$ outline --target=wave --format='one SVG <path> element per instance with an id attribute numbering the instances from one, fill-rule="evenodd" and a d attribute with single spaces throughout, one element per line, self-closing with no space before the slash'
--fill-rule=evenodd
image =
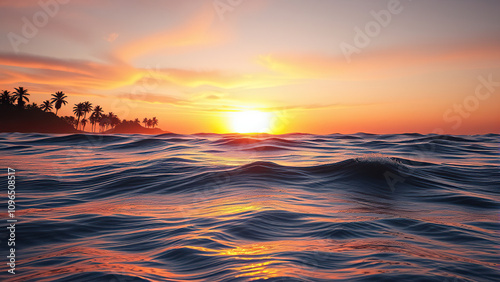
<path id="1" fill-rule="evenodd" d="M 301 145 L 301 141 L 289 140 L 282 138 L 273 137 L 269 138 L 259 139 L 258 138 L 242 137 L 232 138 L 227 137 L 220 139 L 216 140 L 212 143 L 215 145 L 224 146 L 240 146 L 258 144 L 269 144 L 279 146 L 294 146 Z"/>
<path id="2" fill-rule="evenodd" d="M 474 142 L 481 142 L 479 141 L 474 138 L 462 136 L 446 135 L 433 135 L 429 136 L 426 136 L 418 138 L 411 139 L 410 142 L 418 142 L 427 141 L 439 143 L 440 142 L 444 142 L 445 144 L 449 142 L 467 142 L 465 143 Z"/>
<path id="3" fill-rule="evenodd" d="M 124 141 L 129 139 L 129 137 L 123 136 L 110 135 L 92 134 L 72 134 L 70 135 L 64 135 L 45 138 L 43 136 L 42 138 L 29 141 L 30 143 L 35 144 L 71 144 L 83 142 L 86 142 L 102 144 L 114 142 Z"/>
<path id="4" fill-rule="evenodd" d="M 273 151 L 288 150 L 292 150 L 289 148 L 284 147 L 280 146 L 265 145 L 261 146 L 256 146 L 249 148 L 242 149 L 245 151 Z"/>
<path id="5" fill-rule="evenodd" d="M 408 134 L 377 135 L 361 133 L 347 135 L 335 134 L 326 135 L 292 134 L 281 135 L 199 134 L 122 135 L 66 134 L 0 134 L 1 165 L 17 169 L 16 215 L 20 220 L 16 233 L 21 271 L 10 281 L 336 281 L 410 280 L 431 281 L 493 281 L 500 280 L 498 252 L 498 222 L 500 175 L 499 134 L 460 136 Z"/>

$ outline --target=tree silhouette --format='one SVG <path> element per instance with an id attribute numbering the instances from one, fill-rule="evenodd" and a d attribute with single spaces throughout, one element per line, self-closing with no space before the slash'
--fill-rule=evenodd
<path id="1" fill-rule="evenodd" d="M 101 129 L 101 131 L 103 130 L 106 125 L 106 123 L 107 117 L 104 115 L 103 114 L 99 120 L 99 125 Z"/>
<path id="2" fill-rule="evenodd" d="M 9 91 L 5 90 L 4 90 L 1 95 L 1 96 L 0 100 L 2 105 L 5 106 L 11 105 L 14 99 L 13 96 L 11 96 Z"/>
<path id="3" fill-rule="evenodd" d="M 97 118 L 100 118 L 102 116 L 103 112 L 103 110 L 101 106 L 97 105 L 94 109 L 93 113 L 95 114 Z"/>
<path id="4" fill-rule="evenodd" d="M 99 124 L 101 119 L 102 119 L 103 115 L 103 110 L 101 106 L 97 105 L 98 106 L 95 106 L 92 113 L 91 118 L 90 120 L 94 127 L 97 124 Z"/>
<path id="5" fill-rule="evenodd" d="M 89 119 L 91 126 L 91 131 L 94 132 L 95 130 L 94 131 L 95 126 L 98 121 L 98 119 L 96 117 L 95 113 L 93 112 L 89 118 Z"/>
<path id="6" fill-rule="evenodd" d="M 101 120 L 103 124 L 104 128 L 104 130 L 107 130 L 108 128 L 111 124 L 111 118 L 114 114 L 111 112 L 106 115 L 107 114 L 103 114 Z"/>
<path id="7" fill-rule="evenodd" d="M 39 106 L 34 102 L 30 104 L 28 90 L 23 87 L 19 87 L 12 93 L 6 90 L 0 92 L 0 110 L 15 110 L 15 107 L 26 110 L 26 114 L 38 118 L 38 115 L 44 117 L 42 111 L 46 113 L 51 113 L 54 108 L 55 113 L 58 118 L 66 122 L 76 128 L 84 131 L 87 124 L 91 123 L 91 130 L 88 132 L 96 132 L 98 125 L 101 132 L 106 130 L 115 128 L 119 125 L 127 130 L 136 128 L 142 123 L 138 117 L 133 120 L 121 120 L 117 115 L 112 112 L 104 114 L 102 107 L 97 104 L 94 108 L 89 101 L 86 101 L 74 104 L 73 111 L 74 116 L 58 116 L 58 110 L 69 102 L 65 101 L 68 97 L 61 90 L 51 95 L 50 100 L 46 100 Z M 151 118 L 144 118 L 142 122 L 146 128 L 157 128 L 159 121 L 156 117 Z M 89 118 L 85 117 L 90 113 Z"/>
<path id="8" fill-rule="evenodd" d="M 34 102 L 30 104 L 25 107 L 28 110 L 37 110 L 41 108 L 39 108 L 37 103 Z"/>
<path id="9" fill-rule="evenodd" d="M 91 103 L 88 101 L 82 103 L 83 105 L 84 119 L 86 118 L 86 114 L 90 112 L 93 108 Z"/>
<path id="10" fill-rule="evenodd" d="M 77 118 L 76 127 L 77 130 L 78 128 L 79 122 L 81 117 L 83 114 L 83 103 L 77 103 L 79 104 L 75 104 L 75 106 L 73 108 L 73 112 Z"/>
<path id="11" fill-rule="evenodd" d="M 50 95 L 54 98 L 51 99 L 51 103 L 55 103 L 56 114 L 57 116 L 58 111 L 61 107 L 62 105 L 66 105 L 68 101 L 64 100 L 68 97 L 61 91 L 59 91 L 54 94 Z"/>
<path id="12" fill-rule="evenodd" d="M 61 118 L 66 121 L 69 124 L 74 127 L 76 123 L 76 120 L 74 116 L 65 116 Z"/>
<path id="13" fill-rule="evenodd" d="M 17 101 L 19 109 L 23 109 L 26 102 L 29 102 L 29 98 L 27 97 L 31 94 L 28 94 L 28 90 L 22 87 L 15 88 L 16 91 L 12 94 L 14 94 L 14 101 Z"/>
<path id="14" fill-rule="evenodd" d="M 49 100 L 45 100 L 40 107 L 40 109 L 44 111 L 45 112 L 50 112 L 53 108 L 53 107 L 50 101 Z"/>
<path id="15" fill-rule="evenodd" d="M 108 118 L 108 123 L 111 127 L 112 128 L 113 128 L 120 123 L 120 119 L 112 112 L 109 112 L 107 116 Z"/>
<path id="16" fill-rule="evenodd" d="M 88 120 L 84 118 L 81 120 L 82 130 L 83 132 L 85 129 L 85 127 L 88 121 L 86 121 Z"/>

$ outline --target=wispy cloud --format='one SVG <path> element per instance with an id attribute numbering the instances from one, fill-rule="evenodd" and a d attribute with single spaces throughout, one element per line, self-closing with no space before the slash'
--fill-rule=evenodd
<path id="1" fill-rule="evenodd" d="M 211 29 L 211 23 L 215 20 L 213 11 L 207 8 L 201 8 L 198 13 L 190 17 L 182 24 L 174 28 L 166 28 L 165 30 L 152 34 L 148 34 L 140 38 L 135 38 L 131 41 L 119 47 L 113 52 L 118 58 L 128 62 L 136 58 L 146 54 L 150 55 L 160 51 L 164 52 L 168 51 L 173 53 L 178 52 L 183 48 L 198 47 L 203 47 L 218 44 L 226 40 L 224 33 Z"/>
<path id="2" fill-rule="evenodd" d="M 385 50 L 367 51 L 359 55 L 349 63 L 340 55 L 336 56 L 320 54 L 280 54 L 262 55 L 258 57 L 257 61 L 268 69 L 295 79 L 333 79 L 360 80 L 385 78 L 438 69 L 453 69 L 483 67 L 493 67 L 500 62 L 500 41 L 490 40 L 483 40 L 469 44 L 464 44 L 452 47 L 448 46 L 415 46 L 411 48 L 390 48 Z"/>
<path id="3" fill-rule="evenodd" d="M 0 56 L 0 68 L 4 69 L 8 68 L 11 75 L 19 79 L 19 81 L 29 81 L 33 83 L 80 87 L 87 90 L 96 89 L 110 89 L 132 83 L 141 77 L 142 70 L 137 70 L 126 64 L 115 65 L 82 60 L 61 59 L 39 56 L 23 54 L 19 55 L 2 53 Z M 8 83 L 13 81 L 2 81 L 2 83 Z"/>
<path id="4" fill-rule="evenodd" d="M 115 32 L 113 33 L 111 33 L 105 37 L 105 40 L 111 43 L 115 41 L 118 38 L 119 34 Z"/>
<path id="5" fill-rule="evenodd" d="M 136 94 L 124 93 L 126 94 L 121 94 L 116 96 L 130 100 L 148 103 L 159 103 L 164 104 L 179 105 L 186 104 L 188 101 L 184 99 L 179 98 L 161 94 L 146 93 Z"/>

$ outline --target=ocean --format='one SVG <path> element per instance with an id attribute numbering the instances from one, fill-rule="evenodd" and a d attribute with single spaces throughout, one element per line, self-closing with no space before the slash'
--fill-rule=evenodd
<path id="1" fill-rule="evenodd" d="M 376 135 L 362 133 L 321 135 L 300 134 L 274 135 L 201 134 L 121 135 L 0 133 L 3 209 L 7 211 L 7 168 L 15 169 L 15 274 L 8 273 L 8 224 L 2 219 L 1 245 L 3 270 L 0 279 L 5 281 L 395 281 L 500 281 L 500 134 L 466 136 L 406 134 Z"/>

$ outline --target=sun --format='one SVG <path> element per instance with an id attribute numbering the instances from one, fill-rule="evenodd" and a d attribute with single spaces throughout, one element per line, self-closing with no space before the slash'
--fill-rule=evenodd
<path id="1" fill-rule="evenodd" d="M 236 133 L 270 133 L 271 128 L 271 124 L 272 114 L 268 112 L 264 112 L 256 110 L 244 110 L 246 111 L 232 112 L 231 111 L 230 116 L 231 130 Z"/>

